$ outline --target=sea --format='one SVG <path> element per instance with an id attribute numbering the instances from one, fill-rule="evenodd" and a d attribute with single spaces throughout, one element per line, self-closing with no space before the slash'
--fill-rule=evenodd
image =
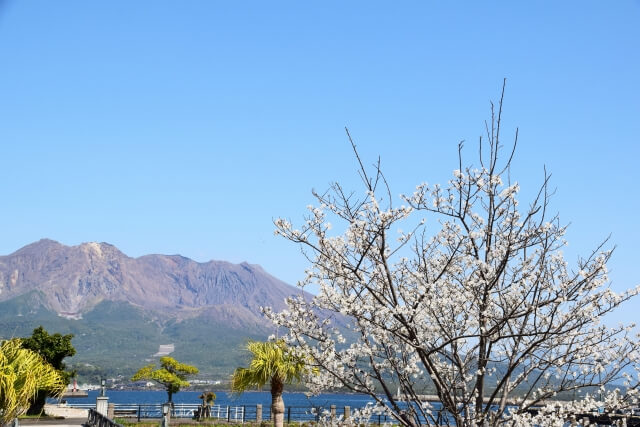
<path id="1" fill-rule="evenodd" d="M 283 397 L 285 408 L 285 415 L 288 421 L 318 421 L 318 416 L 328 416 L 333 404 L 337 416 L 344 416 L 345 407 L 350 407 L 352 411 L 376 404 L 371 396 L 360 394 L 338 393 L 327 393 L 315 395 L 299 392 L 284 392 Z M 271 404 L 271 393 L 262 391 L 246 392 L 239 395 L 221 391 L 216 393 L 215 405 L 223 411 L 222 417 L 236 420 L 250 420 L 256 418 L 256 404 L 262 404 L 263 410 L 263 419 L 270 419 L 269 408 Z M 107 390 L 105 395 L 109 398 L 109 402 L 119 406 L 129 405 L 138 406 L 138 413 L 143 417 L 159 417 L 159 405 L 167 401 L 168 397 L 166 391 L 112 390 Z M 201 404 L 200 391 L 180 391 L 172 396 L 176 411 L 181 412 L 180 404 Z M 99 390 L 88 391 L 88 398 L 66 398 L 66 403 L 71 406 L 78 406 L 95 405 Z M 387 415 L 376 413 L 372 422 L 379 424 L 394 421 Z M 185 412 L 175 416 L 183 417 L 192 415 L 193 406 Z M 155 409 L 144 409 L 146 405 L 154 405 Z M 215 416 L 212 411 L 212 416 L 221 418 L 220 411 Z"/>
<path id="2" fill-rule="evenodd" d="M 371 396 L 359 394 L 337 393 L 330 393 L 315 395 L 310 395 L 300 392 L 284 392 L 283 397 L 285 406 L 302 407 L 329 407 L 333 404 L 340 408 L 347 406 L 354 408 L 360 408 L 374 403 Z M 109 399 L 109 403 L 122 404 L 160 404 L 167 401 L 167 393 L 163 391 L 117 390 L 106 390 L 106 395 Z M 252 406 L 260 403 L 267 409 L 271 403 L 271 392 L 249 391 L 239 395 L 221 391 L 216 393 L 215 404 L 225 406 Z M 198 397 L 203 393 L 199 391 L 181 391 L 173 395 L 173 403 L 198 404 L 202 402 Z M 99 394 L 99 390 L 88 391 L 88 398 L 66 398 L 67 404 L 87 404 L 94 403 Z"/>

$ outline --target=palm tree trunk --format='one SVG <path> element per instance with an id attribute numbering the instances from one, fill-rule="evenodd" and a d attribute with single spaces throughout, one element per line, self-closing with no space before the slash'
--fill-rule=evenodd
<path id="1" fill-rule="evenodd" d="M 44 412 L 44 406 L 46 402 L 47 392 L 46 390 L 38 390 L 35 397 L 27 411 L 27 415 L 42 415 Z"/>
<path id="2" fill-rule="evenodd" d="M 271 387 L 272 401 L 271 410 L 273 419 L 273 423 L 274 427 L 283 427 L 284 419 L 284 402 L 282 396 L 284 383 L 278 378 L 274 376 L 271 380 Z"/>

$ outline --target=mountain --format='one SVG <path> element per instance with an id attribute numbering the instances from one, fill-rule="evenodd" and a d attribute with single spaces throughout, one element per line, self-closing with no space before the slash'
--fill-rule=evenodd
<path id="1" fill-rule="evenodd" d="M 260 266 L 246 263 L 234 264 L 222 261 L 197 262 L 178 255 L 148 255 L 136 258 L 129 257 L 109 243 L 85 243 L 75 246 L 67 246 L 51 240 L 43 239 L 0 258 L 0 337 L 28 336 L 33 328 L 42 325 L 50 332 L 74 333 L 73 343 L 78 353 L 69 362 L 75 366 L 86 366 L 126 375 L 144 364 L 157 353 L 160 345 L 174 344 L 173 356 L 188 363 L 194 363 L 206 374 L 229 374 L 243 356 L 243 345 L 248 338 L 263 339 L 275 332 L 273 326 L 261 316 L 260 306 L 270 306 L 277 310 L 283 310 L 285 297 L 302 292 L 268 274 Z"/>
<path id="2" fill-rule="evenodd" d="M 236 264 L 220 261 L 200 263 L 178 255 L 148 255 L 137 258 L 128 257 L 112 245 L 105 243 L 86 243 L 76 246 L 66 246 L 51 240 L 43 239 L 6 256 L 0 256 L 0 302 L 35 290 L 44 293 L 49 308 L 63 315 L 79 315 L 91 309 L 103 300 L 124 301 L 146 309 L 160 311 L 179 317 L 207 307 L 230 305 L 237 310 L 246 309 L 254 313 L 266 305 L 282 308 L 285 297 L 299 291 L 267 273 L 259 266 L 245 263 Z"/>

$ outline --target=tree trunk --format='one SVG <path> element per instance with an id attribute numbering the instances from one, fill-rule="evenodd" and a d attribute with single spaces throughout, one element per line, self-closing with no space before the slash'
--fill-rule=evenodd
<path id="1" fill-rule="evenodd" d="M 38 390 L 35 397 L 27 411 L 27 415 L 42 415 L 44 411 L 44 406 L 46 402 L 47 394 L 47 390 Z"/>
<path id="2" fill-rule="evenodd" d="M 284 419 L 284 404 L 282 396 L 283 389 L 284 383 L 278 378 L 274 376 L 271 380 L 271 387 L 272 401 L 271 410 L 273 419 L 273 423 L 274 427 L 283 427 Z"/>

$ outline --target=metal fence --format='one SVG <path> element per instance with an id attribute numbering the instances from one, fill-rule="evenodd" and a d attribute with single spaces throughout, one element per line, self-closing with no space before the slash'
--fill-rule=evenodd
<path id="1" fill-rule="evenodd" d="M 101 414 L 91 407 L 88 412 L 88 417 L 86 425 L 90 427 L 123 427 L 122 425 L 117 423 Z"/>
<path id="2" fill-rule="evenodd" d="M 315 406 L 289 406 L 285 408 L 284 418 L 287 423 L 318 421 L 322 418 L 331 416 L 344 417 L 345 407 Z M 257 421 L 258 407 L 254 405 L 231 406 L 221 405 L 213 405 L 210 411 L 210 418 L 239 423 Z M 111 404 L 109 408 L 113 410 L 113 418 L 134 418 L 138 420 L 150 418 L 162 418 L 162 404 Z M 173 406 L 171 413 L 172 418 L 192 418 L 196 416 L 198 409 L 202 406 L 198 404 L 188 404 L 178 403 Z M 373 415 L 369 421 L 373 424 L 383 424 L 394 419 L 385 415 Z M 261 420 L 266 421 L 271 421 L 270 407 L 265 405 L 262 409 Z M 95 409 L 95 404 L 69 404 L 70 407 L 86 409 Z"/>
<path id="3" fill-rule="evenodd" d="M 301 423 L 318 422 L 322 419 L 333 417 L 340 419 L 345 417 L 345 412 L 349 411 L 352 416 L 354 411 L 363 408 L 343 407 L 331 406 L 285 406 L 284 419 L 286 423 Z M 216 405 L 211 407 L 209 418 L 234 423 L 255 422 L 258 417 L 258 406 L 254 405 L 230 406 Z M 131 418 L 139 420 L 152 418 L 157 419 L 162 418 L 162 404 L 109 404 L 109 412 L 113 411 L 113 418 Z M 624 421 L 628 427 L 640 427 L 640 417 L 635 414 L 606 414 L 593 412 L 595 413 L 575 414 L 575 418 L 578 422 L 585 421 L 591 425 L 616 425 Z M 69 407 L 89 409 L 89 416 L 88 425 L 97 427 L 121 427 L 99 414 L 95 411 L 96 404 L 68 404 Z M 194 418 L 202 404 L 184 404 L 180 403 L 173 406 L 171 413 L 172 418 Z M 398 422 L 394 418 L 383 414 L 373 414 L 366 420 L 360 418 L 360 422 L 366 425 L 381 425 L 389 423 L 394 424 Z M 448 425 L 451 420 L 449 414 L 443 410 L 435 412 L 435 425 Z M 261 421 L 271 421 L 270 406 L 263 406 L 261 410 Z M 423 424 L 430 425 L 426 419 Z"/>
<path id="4" fill-rule="evenodd" d="M 113 404 L 114 418 L 136 418 L 139 420 L 145 418 L 162 418 L 162 404 Z M 211 407 L 210 418 L 225 420 L 232 422 L 242 422 L 246 420 L 245 411 L 244 406 L 226 406 L 216 405 Z M 174 404 L 171 410 L 171 414 L 172 418 L 191 418 L 195 417 L 201 405 L 199 404 Z"/>

